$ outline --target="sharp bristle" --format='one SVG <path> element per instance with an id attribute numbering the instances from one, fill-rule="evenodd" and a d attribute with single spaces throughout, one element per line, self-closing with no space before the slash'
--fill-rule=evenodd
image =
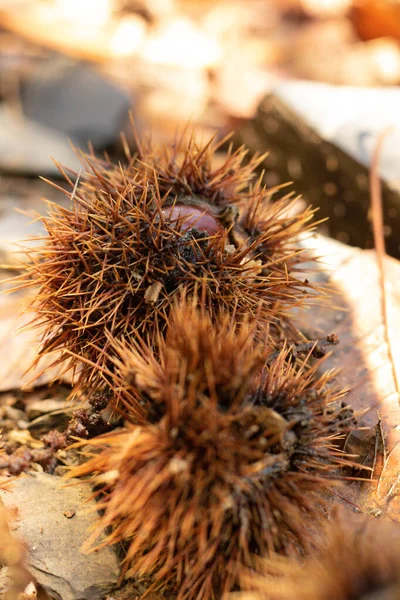
<path id="1" fill-rule="evenodd" d="M 396 600 L 400 597 L 400 563 L 398 551 L 400 540 L 400 530 L 393 522 L 364 515 L 355 515 L 342 509 L 334 511 L 332 521 L 325 526 L 321 536 L 312 539 L 312 555 L 301 563 L 291 559 L 275 556 L 268 560 L 257 560 L 254 568 L 242 574 L 242 588 L 247 591 L 237 595 L 238 600 L 324 600 L 328 598 L 344 600 L 361 600 L 365 598 L 375 599 Z"/>
<path id="2" fill-rule="evenodd" d="M 108 472 L 116 474 L 104 490 L 100 506 L 104 513 L 89 544 L 95 544 L 97 535 L 109 526 L 113 528 L 104 544 L 124 539 L 128 542 L 125 566 L 127 575 L 148 574 L 162 586 L 167 575 L 174 578 L 177 599 L 205 600 L 231 590 L 239 582 L 242 570 L 250 567 L 253 554 L 266 556 L 275 552 L 292 553 L 308 547 L 312 531 L 316 529 L 324 514 L 324 496 L 342 478 L 341 471 L 354 465 L 352 458 L 338 448 L 341 437 L 355 426 L 354 414 L 338 400 L 343 396 L 330 384 L 334 373 L 318 376 L 309 356 L 300 366 L 291 362 L 290 347 L 285 347 L 269 362 L 273 349 L 257 337 L 257 324 L 248 317 L 240 319 L 223 310 L 216 320 L 196 301 L 183 295 L 170 311 L 167 331 L 149 346 L 137 334 L 117 342 L 110 337 L 115 349 L 114 372 L 115 391 L 129 414 L 133 414 L 129 404 L 146 406 L 147 419 L 122 431 L 90 440 L 101 452 L 72 471 L 73 476 L 89 475 L 94 485 L 101 485 Z"/>
<path id="3" fill-rule="evenodd" d="M 287 216 L 293 200 L 287 197 L 271 204 L 270 192 L 259 184 L 252 190 L 249 186 L 261 157 L 244 162 L 246 151 L 229 149 L 222 165 L 214 169 L 212 163 L 214 155 L 219 146 L 215 138 L 199 146 L 192 135 L 186 142 L 188 131 L 176 141 L 175 147 L 159 149 L 149 140 L 143 142 L 136 157 L 129 155 L 129 165 L 114 165 L 91 154 L 80 153 L 83 168 L 78 174 L 56 163 L 72 190 L 68 194 L 72 202 L 71 209 L 54 206 L 43 220 L 49 235 L 41 245 L 29 250 L 30 262 L 22 285 L 39 286 L 39 293 L 33 307 L 42 318 L 45 339 L 52 339 L 51 350 L 67 347 L 77 356 L 85 357 L 80 377 L 83 390 L 88 379 L 93 386 L 103 384 L 89 368 L 90 361 L 97 364 L 93 343 L 108 348 L 106 334 L 108 330 L 117 339 L 131 328 L 141 334 L 151 336 L 156 329 L 163 330 L 168 319 L 169 308 L 179 289 L 186 287 L 188 295 L 194 294 L 199 282 L 207 282 L 202 291 L 205 306 L 216 313 L 219 306 L 241 315 L 254 313 L 258 305 L 263 307 L 257 315 L 261 328 L 268 322 L 271 334 L 288 320 L 288 308 L 306 301 L 304 289 L 315 295 L 318 289 L 297 279 L 295 273 L 303 258 L 295 245 L 298 235 L 311 228 L 312 211 L 308 209 L 296 216 Z M 180 209 L 185 203 L 198 213 L 195 219 L 187 213 L 171 221 L 165 208 Z M 238 205 L 239 217 L 230 222 L 218 224 L 224 208 Z M 204 219 L 213 219 L 221 233 L 208 235 L 202 229 Z M 146 293 L 156 285 L 161 290 L 155 303 L 148 303 Z M 109 367 L 104 356 L 102 366 Z"/>
<path id="4" fill-rule="evenodd" d="M 173 583 L 179 600 L 207 600 L 228 592 L 239 583 L 241 570 L 250 566 L 253 554 L 268 555 L 274 552 L 302 551 L 323 514 L 324 496 L 354 462 L 338 449 L 344 435 L 355 426 L 354 414 L 342 401 L 345 391 L 333 389 L 331 371 L 318 376 L 317 344 L 281 344 L 289 333 L 294 340 L 303 339 L 291 319 L 291 309 L 321 294 L 319 288 L 298 275 L 305 260 L 311 260 L 299 246 L 299 238 L 313 231 L 311 207 L 296 213 L 298 199 L 292 192 L 276 198 L 283 186 L 267 190 L 255 173 L 264 156 L 247 157 L 247 149 L 230 146 L 218 167 L 214 165 L 215 155 L 227 141 L 214 137 L 203 144 L 198 143 L 189 125 L 173 144 L 159 149 L 150 139 L 136 140 L 137 154 L 132 153 L 124 137 L 123 142 L 127 163 L 113 165 L 109 159 L 81 153 L 82 170 L 77 174 L 57 164 L 70 188 L 70 209 L 53 205 L 43 221 L 49 235 L 28 252 L 28 264 L 19 286 L 36 286 L 38 291 L 32 306 L 36 314 L 31 326 L 43 329 L 38 357 L 56 351 L 54 364 L 76 373 L 73 394 L 93 398 L 97 393 L 130 423 L 125 429 L 90 440 L 100 451 L 73 471 L 76 476 L 89 475 L 103 512 L 91 544 L 103 528 L 112 527 L 101 546 L 123 540 L 127 543 L 126 574 L 152 574 L 157 584 Z"/>

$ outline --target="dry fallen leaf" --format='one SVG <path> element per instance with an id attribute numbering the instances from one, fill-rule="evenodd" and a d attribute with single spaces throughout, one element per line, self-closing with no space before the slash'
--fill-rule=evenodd
<path id="1" fill-rule="evenodd" d="M 25 550 L 21 542 L 13 536 L 10 531 L 9 524 L 11 516 L 11 512 L 6 509 L 0 499 L 0 598 L 4 598 L 4 600 L 21 600 L 21 595 L 32 579 L 24 565 L 24 558 Z"/>
<path id="2" fill-rule="evenodd" d="M 48 368 L 57 357 L 56 353 L 42 358 L 34 368 L 30 369 L 35 359 L 40 337 L 40 331 L 36 329 L 30 329 L 20 330 L 33 319 L 33 313 L 23 312 L 28 300 L 28 293 L 19 293 L 6 296 L 0 296 L 0 343 L 2 359 L 0 363 L 0 392 L 5 391 L 49 384 L 58 379 L 61 373 L 66 368 L 61 366 Z M 64 382 L 70 383 L 72 379 L 66 374 L 61 377 Z"/>
<path id="3" fill-rule="evenodd" d="M 18 516 L 12 531 L 24 539 L 26 564 L 35 579 L 51 597 L 66 600 L 103 599 L 117 583 L 119 574 L 119 561 L 114 548 L 108 547 L 86 555 L 79 551 L 95 518 L 96 503 L 94 499 L 87 500 L 91 493 L 90 485 L 86 482 L 71 480 L 71 485 L 66 485 L 65 480 L 60 477 L 42 473 L 37 473 L 32 476 L 20 477 L 13 482 L 10 492 L 0 492 L 0 500 L 10 511 L 16 508 Z M 69 518 L 64 512 L 75 511 L 73 518 Z M 0 521 L 0 552 L 2 537 Z"/>
<path id="4" fill-rule="evenodd" d="M 335 381 L 339 386 L 350 388 L 347 400 L 359 414 L 365 412 L 360 419 L 360 427 L 366 427 L 348 439 L 346 449 L 360 454 L 364 464 L 372 469 L 370 483 L 350 483 L 340 492 L 350 502 L 366 513 L 385 513 L 393 519 L 400 520 L 399 469 L 400 447 L 400 406 L 396 380 L 399 376 L 400 362 L 400 342 L 396 334 L 400 329 L 400 262 L 388 257 L 384 261 L 386 295 L 387 299 L 388 332 L 393 362 L 390 357 L 383 319 L 378 265 L 375 252 L 352 249 L 337 242 L 319 236 L 316 240 L 316 252 L 325 258 L 329 272 L 328 276 L 321 273 L 319 279 L 327 279 L 335 291 L 332 301 L 338 308 L 334 310 L 321 306 L 299 313 L 300 327 L 312 338 L 322 337 L 328 333 L 339 335 L 340 343 L 325 363 L 325 367 L 342 369 Z M 370 476 L 367 470 L 363 476 Z"/>
<path id="5" fill-rule="evenodd" d="M 392 37 L 396 39 L 400 39 L 400 7 L 397 0 L 363 0 L 354 4 L 351 13 L 351 18 L 355 29 L 360 38 L 366 40 L 388 36 Z"/>
<path id="6" fill-rule="evenodd" d="M 52 3 L 33 0 L 0 0 L 0 22 L 2 27 L 15 33 L 37 44 L 56 49 L 60 52 L 81 59 L 101 62 L 114 58 L 120 58 L 136 55 L 146 35 L 147 26 L 145 20 L 137 14 L 121 19 L 115 18 L 112 11 L 111 4 L 100 0 L 85 3 L 79 2 L 64 2 Z"/>

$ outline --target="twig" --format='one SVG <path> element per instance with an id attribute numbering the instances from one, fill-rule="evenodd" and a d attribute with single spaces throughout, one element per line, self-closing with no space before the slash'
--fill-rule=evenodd
<path id="1" fill-rule="evenodd" d="M 379 274 L 379 284 L 381 292 L 381 306 L 382 318 L 384 326 L 384 336 L 388 351 L 388 356 L 391 364 L 396 393 L 400 404 L 400 385 L 394 360 L 394 357 L 389 332 L 388 305 L 385 284 L 385 270 L 384 261 L 386 254 L 384 237 L 383 216 L 382 203 L 381 184 L 378 171 L 379 159 L 383 142 L 390 130 L 391 129 L 387 129 L 379 136 L 372 158 L 370 173 L 371 209 L 374 241 L 377 257 L 377 262 Z"/>

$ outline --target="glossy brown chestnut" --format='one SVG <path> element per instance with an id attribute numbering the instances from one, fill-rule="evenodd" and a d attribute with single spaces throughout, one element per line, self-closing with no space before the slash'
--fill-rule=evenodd
<path id="1" fill-rule="evenodd" d="M 176 222 L 182 232 L 186 231 L 193 228 L 207 233 L 213 235 L 223 232 L 223 228 L 220 222 L 206 210 L 195 206 L 179 204 L 162 210 L 162 213 L 172 222 Z"/>

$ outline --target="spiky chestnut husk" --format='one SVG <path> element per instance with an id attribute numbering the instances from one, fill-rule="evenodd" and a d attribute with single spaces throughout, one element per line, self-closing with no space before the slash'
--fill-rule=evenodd
<path id="1" fill-rule="evenodd" d="M 353 412 L 341 402 L 342 393 L 336 392 L 329 385 L 330 373 L 317 378 L 315 365 L 297 368 L 286 361 L 287 351 L 283 350 L 270 366 L 265 366 L 269 353 L 262 344 L 252 345 L 255 324 L 237 324 L 229 314 L 214 323 L 204 310 L 197 312 L 184 303 L 172 312 L 166 338 L 160 336 L 159 359 L 154 358 L 152 349 L 135 342 L 133 346 L 119 344 L 124 379 L 130 378 L 135 402 L 155 406 L 152 423 L 130 426 L 125 430 L 92 439 L 91 444 L 102 451 L 72 470 L 71 476 L 89 476 L 94 486 L 101 486 L 98 507 L 102 512 L 97 530 L 89 542 L 90 547 L 102 529 L 112 526 L 112 531 L 101 545 L 127 540 L 125 565 L 128 575 L 152 575 L 158 585 L 173 579 L 178 600 L 211 600 L 232 589 L 237 584 L 240 571 L 250 564 L 252 554 L 267 555 L 272 552 L 293 552 L 305 545 L 312 528 L 323 513 L 324 501 L 320 493 L 330 489 L 339 476 L 337 471 L 349 460 L 335 445 L 344 432 L 353 426 Z"/>
<path id="2" fill-rule="evenodd" d="M 291 196 L 271 203 L 271 191 L 262 187 L 260 181 L 249 187 L 258 158 L 243 165 L 244 149 L 229 153 L 223 165 L 213 169 L 212 160 L 217 146 L 212 141 L 200 147 L 193 140 L 160 150 L 147 143 L 131 158 L 127 149 L 128 163 L 124 168 L 91 156 L 82 156 L 84 168 L 75 182 L 60 168 L 70 185 L 71 209 L 53 205 L 48 216 L 42 218 L 48 233 L 42 244 L 30 250 L 30 260 L 22 285 L 40 287 L 33 307 L 37 315 L 34 323 L 45 328 L 39 355 L 58 349 L 57 362 L 80 369 L 77 387 L 97 388 L 102 382 L 101 374 L 113 366 L 109 359 L 112 341 L 134 331 L 148 339 L 166 324 L 172 300 L 183 287 L 189 294 L 200 293 L 211 314 L 222 308 L 252 315 L 257 311 L 261 327 L 266 321 L 281 331 L 288 327 L 287 313 L 290 307 L 303 301 L 312 288 L 308 282 L 295 277 L 301 258 L 295 245 L 298 235 L 308 229 L 312 211 L 308 209 L 295 216 L 290 216 Z"/>
<path id="3" fill-rule="evenodd" d="M 400 600 L 400 529 L 396 523 L 372 517 L 348 515 L 335 517 L 327 527 L 322 541 L 318 540 L 312 557 L 301 563 L 281 557 L 259 563 L 259 573 L 253 572 L 244 577 L 242 587 L 253 591 L 233 596 L 237 600 Z M 264 576 L 259 575 L 264 569 Z"/>

